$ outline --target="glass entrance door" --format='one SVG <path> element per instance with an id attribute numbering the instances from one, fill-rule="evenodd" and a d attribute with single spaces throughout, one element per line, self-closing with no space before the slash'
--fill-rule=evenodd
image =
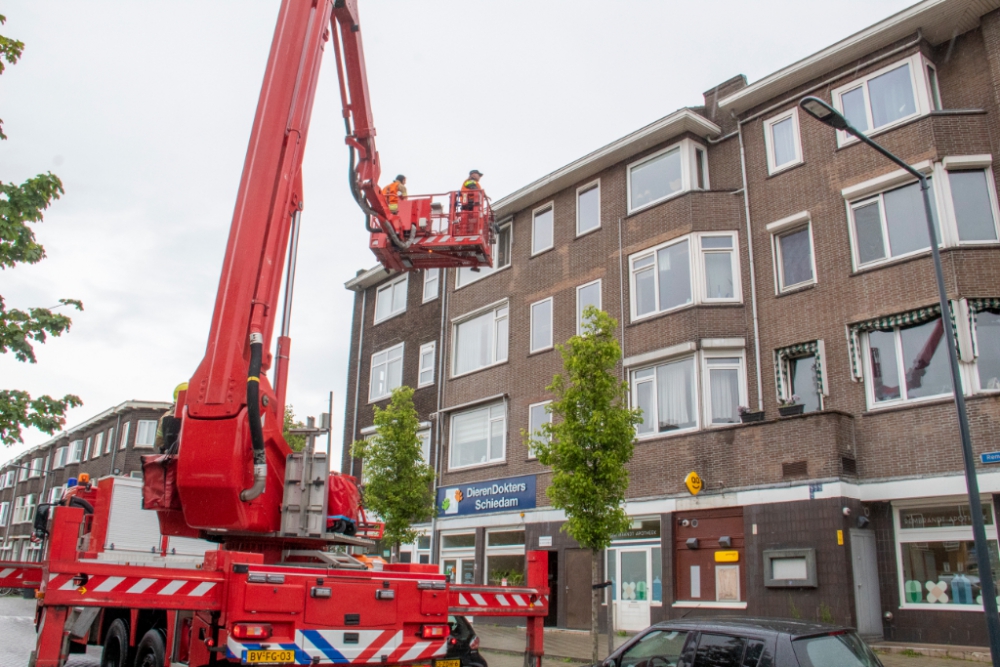
<path id="1" fill-rule="evenodd" d="M 650 626 L 650 598 L 651 594 L 649 552 L 648 547 L 639 549 L 618 549 L 618 569 L 619 575 L 616 594 L 617 602 L 616 629 L 628 631 L 638 631 Z"/>
<path id="2" fill-rule="evenodd" d="M 463 558 L 447 558 L 442 561 L 443 572 L 448 578 L 451 583 L 470 584 L 475 584 L 475 561 L 473 556 Z"/>

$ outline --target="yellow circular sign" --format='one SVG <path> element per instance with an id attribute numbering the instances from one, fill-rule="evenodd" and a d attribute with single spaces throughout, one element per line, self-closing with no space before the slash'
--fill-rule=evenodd
<path id="1" fill-rule="evenodd" d="M 697 472 L 691 471 L 685 478 L 684 482 L 689 492 L 693 495 L 697 495 L 703 488 L 703 482 Z"/>

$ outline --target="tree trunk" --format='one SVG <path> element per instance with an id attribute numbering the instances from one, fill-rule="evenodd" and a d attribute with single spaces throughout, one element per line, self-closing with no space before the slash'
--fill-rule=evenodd
<path id="1" fill-rule="evenodd" d="M 600 599 L 603 589 L 594 587 L 602 582 L 600 575 L 600 552 L 597 550 L 592 550 L 592 592 L 591 625 L 592 663 L 597 664 L 599 659 L 599 644 L 598 619 L 601 599 Z"/>

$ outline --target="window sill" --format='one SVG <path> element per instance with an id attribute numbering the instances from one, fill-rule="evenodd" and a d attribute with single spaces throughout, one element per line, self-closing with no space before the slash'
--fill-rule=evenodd
<path id="1" fill-rule="evenodd" d="M 676 608 L 689 608 L 696 609 L 700 608 L 717 609 L 724 609 L 745 610 L 747 607 L 747 602 L 729 602 L 707 601 L 677 601 L 672 603 L 671 607 Z"/>
<path id="2" fill-rule="evenodd" d="M 574 240 L 579 239 L 592 234 L 601 230 L 602 226 L 599 224 L 598 226 L 592 229 L 582 232 L 578 231 L 574 239 Z"/>
<path id="3" fill-rule="evenodd" d="M 529 261 L 554 250 L 555 248 L 554 244 L 548 247 L 532 253 L 529 257 Z"/>
<path id="4" fill-rule="evenodd" d="M 476 373 L 507 364 L 509 362 L 505 359 L 504 361 L 498 362 L 472 370 L 456 375 L 454 373 L 450 378 L 451 380 L 455 380 L 460 378 L 467 377 Z"/>
<path id="5" fill-rule="evenodd" d="M 691 192 L 698 191 L 693 189 L 683 190 L 683 189 L 670 194 L 662 198 L 646 204 L 640 207 L 628 211 L 625 219 L 627 219 L 641 213 L 678 198 L 683 195 Z"/>
<path id="6" fill-rule="evenodd" d="M 920 611 L 930 610 L 937 611 L 984 612 L 983 606 L 978 604 L 947 604 L 925 603 L 908 603 L 900 605 L 899 610 L 903 611 L 907 610 Z"/>
<path id="7" fill-rule="evenodd" d="M 932 253 L 931 249 L 929 248 L 910 253 L 905 255 L 882 260 L 876 263 L 855 268 L 851 276 L 861 275 L 875 270 L 907 263 L 912 261 L 931 257 Z M 947 246 L 939 245 L 939 252 L 943 253 L 945 250 L 953 248 L 953 246 Z"/>
<path id="8" fill-rule="evenodd" d="M 893 412 L 903 411 L 913 409 L 917 409 L 930 406 L 954 403 L 954 399 L 952 395 L 947 395 L 920 399 L 910 400 L 903 403 L 896 403 L 883 407 L 873 406 L 869 406 L 867 411 L 861 413 L 861 417 L 866 417 Z"/>
<path id="9" fill-rule="evenodd" d="M 743 301 L 728 301 L 726 302 L 703 302 L 686 304 L 667 311 L 646 315 L 636 318 L 632 318 L 626 326 L 635 326 L 659 318 L 672 315 L 681 312 L 698 307 L 722 308 L 727 307 L 744 307 Z"/>
<path id="10" fill-rule="evenodd" d="M 780 298 L 797 294 L 813 289 L 817 286 L 817 283 L 815 281 L 808 283 L 795 286 L 779 292 L 775 295 L 776 298 Z"/>
<path id="11" fill-rule="evenodd" d="M 436 384 L 433 382 L 428 382 L 430 383 L 418 384 L 416 388 L 416 389 L 420 389 L 434 386 Z"/>
<path id="12" fill-rule="evenodd" d="M 912 115 L 905 117 L 871 131 L 864 133 L 866 137 L 873 138 L 885 133 L 911 124 L 922 119 L 931 116 L 930 112 L 922 113 L 917 112 Z M 838 151 L 861 143 L 860 140 L 848 134 L 845 139 L 841 139 L 842 133 L 838 131 Z"/>
<path id="13" fill-rule="evenodd" d="M 373 320 L 373 326 L 378 325 L 405 314 L 407 309 L 404 309 L 396 313 L 391 314 L 379 320 Z"/>
<path id="14" fill-rule="evenodd" d="M 462 285 L 458 285 L 457 276 L 456 279 L 456 284 L 455 291 L 465 288 L 487 278 L 510 268 L 513 264 L 508 264 L 508 265 L 498 268 L 484 275 L 479 276 Z M 456 277 L 458 274 L 456 269 L 456 271 Z"/>
<path id="15" fill-rule="evenodd" d="M 550 345 L 550 346 L 536 350 L 530 351 L 527 356 L 529 357 L 540 355 L 549 352 L 553 351 L 555 349 L 554 345 Z"/>
<path id="16" fill-rule="evenodd" d="M 473 464 L 457 467 L 451 467 L 449 463 L 449 469 L 445 472 L 452 473 L 458 473 L 466 471 L 507 465 L 506 459 L 502 460 Z M 439 482 L 439 486 L 447 486 L 449 485 Z"/>
<path id="17" fill-rule="evenodd" d="M 425 299 L 422 300 L 421 305 L 423 305 L 438 300 L 439 297 L 440 296 L 436 295 L 432 297 Z"/>
<path id="18" fill-rule="evenodd" d="M 775 170 L 769 172 L 769 174 L 766 180 L 772 178 L 782 175 L 794 169 L 805 165 L 805 161 L 800 159 L 799 161 L 787 164 Z"/>
<path id="19" fill-rule="evenodd" d="M 693 428 L 681 429 L 652 434 L 637 435 L 636 438 L 637 443 L 642 443 L 655 440 L 662 438 L 668 438 L 698 433 L 708 430 L 698 427 Z"/>

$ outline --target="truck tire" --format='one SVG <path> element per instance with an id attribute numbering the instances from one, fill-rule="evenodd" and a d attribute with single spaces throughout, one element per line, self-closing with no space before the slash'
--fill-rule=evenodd
<path id="1" fill-rule="evenodd" d="M 129 630 L 126 622 L 119 618 L 112 622 L 106 633 L 100 663 L 101 667 L 132 667 L 129 642 Z"/>
<path id="2" fill-rule="evenodd" d="M 136 650 L 135 667 L 162 667 L 164 664 L 165 648 L 165 643 L 163 635 L 159 629 L 150 629 L 143 637 Z"/>

